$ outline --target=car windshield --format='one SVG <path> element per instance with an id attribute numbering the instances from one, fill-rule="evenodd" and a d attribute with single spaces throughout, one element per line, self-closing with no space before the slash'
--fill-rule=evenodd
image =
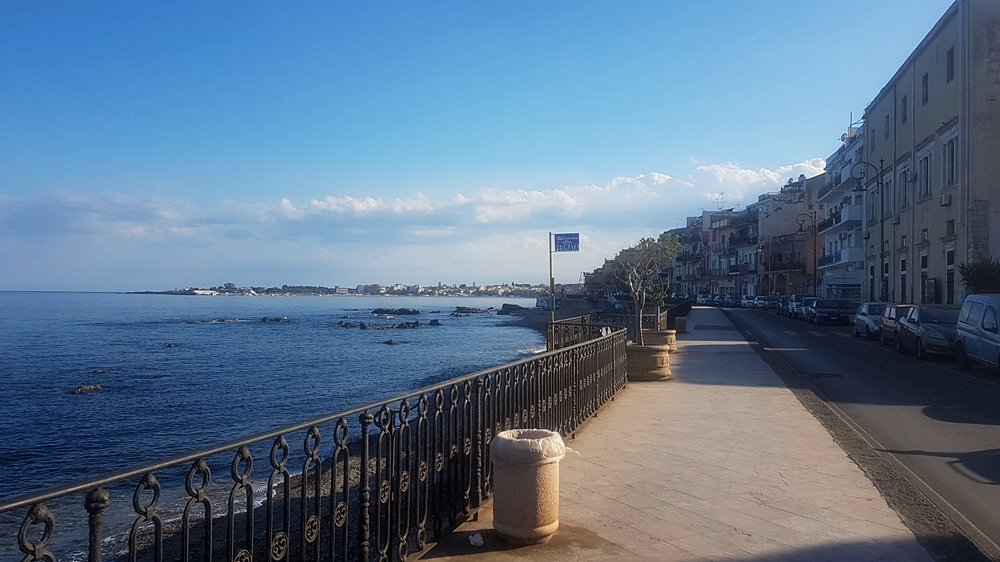
<path id="1" fill-rule="evenodd" d="M 886 306 L 885 304 L 869 304 L 869 315 L 881 315 Z"/>
<path id="2" fill-rule="evenodd" d="M 929 308 L 921 310 L 921 321 L 927 323 L 957 323 L 959 311 L 958 309 L 932 309 Z"/>
<path id="3" fill-rule="evenodd" d="M 816 308 L 851 308 L 849 301 L 839 300 L 835 300 L 823 299 L 816 302 Z"/>

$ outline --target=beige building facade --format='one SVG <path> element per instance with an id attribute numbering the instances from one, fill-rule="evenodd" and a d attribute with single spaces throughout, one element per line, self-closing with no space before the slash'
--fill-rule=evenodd
<path id="1" fill-rule="evenodd" d="M 885 300 L 903 303 L 961 303 L 964 293 L 957 267 L 976 259 L 1000 256 L 1000 71 L 1000 3 L 995 0 L 959 0 L 952 5 L 865 110 L 864 161 L 854 163 L 855 175 L 862 175 L 864 224 L 866 235 L 864 297 L 869 300 Z"/>

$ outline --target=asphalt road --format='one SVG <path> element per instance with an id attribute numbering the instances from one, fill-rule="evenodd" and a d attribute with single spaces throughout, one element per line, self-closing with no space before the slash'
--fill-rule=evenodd
<path id="1" fill-rule="evenodd" d="M 980 366 L 963 373 L 951 359 L 922 361 L 875 342 L 853 337 L 851 326 L 816 326 L 761 311 L 734 309 L 726 312 L 749 341 L 759 343 L 758 351 L 785 380 L 809 388 L 886 463 L 896 469 L 895 479 L 902 475 L 950 519 L 990 558 L 1000 561 L 1000 372 Z M 902 505 L 901 517 L 922 525 L 921 519 L 934 519 L 933 509 Z M 920 503 L 920 499 L 895 498 L 896 505 Z M 859 463 L 877 481 L 879 469 Z"/>

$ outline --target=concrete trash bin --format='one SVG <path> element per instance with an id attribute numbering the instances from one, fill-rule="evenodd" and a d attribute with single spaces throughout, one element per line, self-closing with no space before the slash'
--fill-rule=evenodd
<path id="1" fill-rule="evenodd" d="M 559 527 L 559 462 L 565 454 L 566 448 L 559 433 L 542 429 L 521 429 L 499 432 L 491 443 L 491 458 L 493 465 L 493 506 L 494 528 L 503 539 L 513 544 L 536 544 L 546 542 Z"/>

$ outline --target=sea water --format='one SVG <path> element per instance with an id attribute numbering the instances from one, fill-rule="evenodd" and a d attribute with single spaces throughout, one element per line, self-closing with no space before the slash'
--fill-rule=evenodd
<path id="1" fill-rule="evenodd" d="M 96 293 L 0 292 L 0 498 L 10 497 L 233 440 L 378 401 L 544 351 L 544 337 L 528 328 L 505 326 L 510 318 L 493 314 L 451 315 L 457 306 L 499 309 L 504 302 L 532 306 L 529 299 L 438 297 L 314 297 L 190 296 Z M 419 319 L 424 326 L 416 329 L 365 330 L 341 327 L 340 322 L 381 326 Z M 370 314 L 377 308 L 418 308 L 423 314 L 389 319 Z M 78 395 L 71 392 L 82 385 L 100 385 L 101 390 Z M 435 318 L 442 326 L 427 326 Z M 263 322 L 264 317 L 283 320 Z"/>

